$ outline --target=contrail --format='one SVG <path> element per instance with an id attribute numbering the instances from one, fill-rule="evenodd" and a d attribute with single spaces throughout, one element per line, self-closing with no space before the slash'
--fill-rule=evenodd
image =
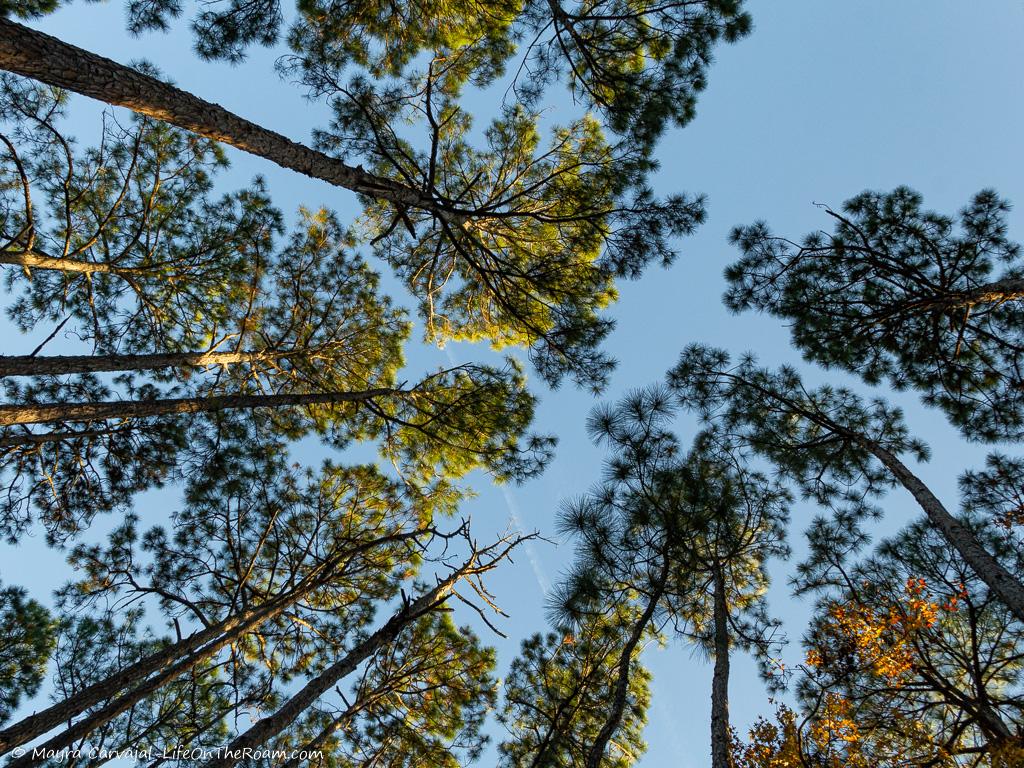
<path id="1" fill-rule="evenodd" d="M 551 589 L 551 585 L 533 545 L 532 541 L 525 541 L 524 547 L 527 558 L 543 596 L 547 597 Z M 513 524 L 522 535 L 526 533 L 523 527 L 516 502 L 510 490 L 502 485 L 502 490 Z"/>
<path id="2" fill-rule="evenodd" d="M 528 540 L 524 544 L 524 549 L 537 583 L 544 597 L 548 595 L 551 589 L 551 584 L 546 574 L 532 541 Z M 510 516 L 512 523 L 520 534 L 526 535 L 516 502 L 508 486 L 503 485 L 499 487 L 503 494 Z M 445 346 L 444 351 L 452 367 L 459 365 L 449 347 Z"/>

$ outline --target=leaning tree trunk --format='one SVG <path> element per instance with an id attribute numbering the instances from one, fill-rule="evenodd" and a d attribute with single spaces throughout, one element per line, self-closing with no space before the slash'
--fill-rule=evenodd
<path id="1" fill-rule="evenodd" d="M 169 666 L 160 668 L 156 675 L 146 678 L 138 685 L 127 692 L 114 698 L 92 714 L 46 740 L 37 749 L 49 752 L 69 749 L 82 738 L 98 728 L 102 727 L 129 710 L 145 697 L 157 691 L 172 680 L 194 668 L 250 629 L 261 624 L 287 608 L 290 601 L 269 602 L 269 608 L 264 610 L 257 609 L 246 621 L 207 644 L 200 647 Z M 27 768 L 36 763 L 31 752 L 8 762 L 6 768 Z M 104 680 L 99 693 L 109 695 L 115 690 L 109 680 Z M 76 708 L 81 713 L 81 701 L 76 701 Z M 7 749 L 16 745 L 10 742 Z M 17 743 L 26 743 L 24 738 Z"/>
<path id="2" fill-rule="evenodd" d="M 228 352 L 198 352 L 61 356 L 0 356 L 0 377 L 18 376 L 65 375 L 100 372 L 151 370 L 165 368 L 183 368 L 238 364 L 266 361 L 303 356 L 308 350 L 290 349 L 286 350 L 263 350 Z"/>
<path id="3" fill-rule="evenodd" d="M 721 562 L 716 560 L 713 571 L 713 597 L 714 669 L 712 682 L 711 725 L 712 768 L 731 768 L 728 689 L 730 668 L 728 622 L 728 611 L 725 578 Z"/>
<path id="4" fill-rule="evenodd" d="M 350 190 L 405 207 L 419 208 L 447 216 L 451 211 L 420 190 L 375 175 L 305 146 L 238 116 L 223 108 L 140 72 L 0 16 L 0 68 L 155 118 L 264 158 L 281 166 Z"/>
<path id="5" fill-rule="evenodd" d="M 669 558 L 665 556 L 657 586 L 651 594 L 647 606 L 635 624 L 620 654 L 611 709 L 605 717 L 604 723 L 587 754 L 585 764 L 586 768 L 599 768 L 608 745 L 621 723 L 627 702 L 633 656 L 647 628 L 653 617 L 666 586 L 669 573 Z"/>
<path id="6" fill-rule="evenodd" d="M 929 518 L 969 566 L 990 589 L 994 595 L 1008 607 L 1019 620 L 1024 621 L 1024 585 L 1000 564 L 983 546 L 969 529 L 946 509 L 940 501 L 922 481 L 892 453 L 878 444 L 860 437 L 862 444 L 888 468 L 904 488 L 910 492 Z"/>
<path id="7" fill-rule="evenodd" d="M 25 424 L 151 417 L 163 415 L 208 412 L 229 409 L 273 408 L 291 406 L 336 404 L 346 402 L 365 402 L 377 397 L 399 393 L 396 389 L 383 388 L 364 391 L 268 395 L 228 395 L 194 398 L 157 399 L 153 400 L 70 403 L 48 403 L 33 405 L 0 405 L 0 427 Z"/>
<path id="8" fill-rule="evenodd" d="M 364 640 L 356 645 L 343 657 L 307 683 L 274 713 L 262 719 L 231 742 L 224 750 L 224 756 L 208 762 L 204 768 L 233 768 L 241 758 L 244 750 L 257 749 L 286 729 L 321 696 L 354 670 L 375 652 L 396 640 L 404 628 L 445 601 L 457 582 L 465 573 L 465 569 L 459 569 L 428 592 L 399 609 L 385 624 Z"/>
<path id="9" fill-rule="evenodd" d="M 227 620 L 195 633 L 174 644 L 147 656 L 118 672 L 81 690 L 76 694 L 41 711 L 28 716 L 0 731 L 0 755 L 28 742 L 104 700 L 108 699 L 169 664 L 182 655 L 190 653 L 235 626 L 235 621 Z"/>
<path id="10" fill-rule="evenodd" d="M 130 702 L 126 696 L 119 697 L 111 706 L 127 703 L 129 707 L 159 686 L 146 685 L 147 692 L 139 695 L 137 685 L 146 681 L 151 674 L 167 667 L 182 656 L 188 656 L 190 663 L 172 672 L 159 675 L 162 684 L 185 671 L 246 632 L 272 618 L 331 578 L 338 565 L 376 547 L 416 537 L 422 533 L 420 528 L 367 541 L 336 553 L 319 564 L 315 570 L 307 574 L 292 588 L 257 607 L 207 627 L 168 647 L 145 657 L 117 673 L 83 689 L 73 696 L 25 718 L 0 732 L 0 755 L 35 738 L 92 707 L 132 688 Z M 116 714 L 92 721 L 89 730 L 99 727 Z"/>
<path id="11" fill-rule="evenodd" d="M 876 442 L 859 433 L 768 389 L 741 379 L 743 383 L 764 395 L 781 403 L 794 412 L 836 434 L 861 445 L 884 465 L 901 485 L 911 493 L 928 518 L 998 599 L 1002 601 L 1020 621 L 1024 621 L 1024 585 L 1000 564 L 984 547 L 967 527 L 951 514 L 925 484 L 894 454 Z"/>
<path id="12" fill-rule="evenodd" d="M 322 751 L 330 739 L 341 731 L 349 728 L 354 721 L 356 715 L 380 699 L 390 695 L 394 691 L 388 686 L 379 686 L 369 694 L 363 692 L 340 714 L 335 717 L 311 739 L 294 751 L 299 753 L 304 752 L 308 755 L 316 751 Z M 280 768 L 298 768 L 305 762 L 298 757 L 292 757 L 281 765 Z M 364 765 L 372 765 L 371 762 Z"/>

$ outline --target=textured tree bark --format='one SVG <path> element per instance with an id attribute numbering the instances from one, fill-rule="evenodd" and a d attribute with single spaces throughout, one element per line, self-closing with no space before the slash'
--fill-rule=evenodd
<path id="1" fill-rule="evenodd" d="M 650 596 L 647 606 L 634 626 L 620 655 L 612 707 L 586 757 L 585 768 L 599 768 L 608 744 L 620 725 L 627 701 L 632 659 L 638 645 L 652 618 L 665 589 L 669 573 L 669 559 L 665 557 L 657 586 Z"/>
<path id="2" fill-rule="evenodd" d="M 396 640 L 404 628 L 445 601 L 458 580 L 463 577 L 464 571 L 455 572 L 428 592 L 398 610 L 386 623 L 367 638 L 352 648 L 347 654 L 309 682 L 271 715 L 264 718 L 236 738 L 225 748 L 224 756 L 209 761 L 203 768 L 233 768 L 242 757 L 242 750 L 258 748 L 282 732 L 324 693 L 357 668 L 359 664 L 379 649 Z"/>
<path id="3" fill-rule="evenodd" d="M 728 623 L 728 608 L 726 598 L 725 579 L 721 562 L 716 562 L 713 572 L 713 600 L 714 656 L 715 660 L 712 683 L 711 724 L 712 768 L 732 768 L 730 749 L 728 689 L 730 669 Z"/>
<path id="4" fill-rule="evenodd" d="M 0 405 L 0 426 L 25 424 L 112 419 L 206 412 L 228 409 L 276 408 L 277 407 L 362 402 L 381 396 L 396 393 L 395 389 L 375 389 L 366 391 L 300 394 L 262 395 L 230 395 L 193 398 L 162 399 L 146 401 L 120 401 L 73 403 L 51 403 L 27 406 Z"/>
<path id="5" fill-rule="evenodd" d="M 734 376 L 726 374 L 772 399 L 782 403 L 794 413 L 820 425 L 835 434 L 860 444 L 881 462 L 904 488 L 910 492 L 930 520 L 964 559 L 967 564 L 992 591 L 1020 620 L 1024 621 L 1024 584 L 1010 573 L 986 550 L 969 529 L 953 516 L 923 482 L 891 452 L 879 444 L 817 412 L 811 410 L 777 393 Z"/>
<path id="6" fill-rule="evenodd" d="M 1018 301 L 1024 299 L 1024 278 L 1008 278 L 979 286 L 969 291 L 948 293 L 948 295 L 932 298 L 923 298 L 918 302 L 912 299 L 908 301 L 912 305 L 921 306 L 926 309 L 949 309 L 966 308 L 986 304 L 997 304 L 1009 301 Z"/>
<path id="7" fill-rule="evenodd" d="M 23 267 L 27 271 L 35 269 L 51 270 L 81 274 L 104 273 L 127 274 L 137 273 L 143 271 L 132 268 L 121 268 L 105 263 L 97 263 L 45 256 L 29 251 L 0 251 L 0 264 L 14 265 Z"/>
<path id="8" fill-rule="evenodd" d="M 0 17 L 0 68 L 152 117 L 267 159 L 281 166 L 353 191 L 403 206 L 443 213 L 451 212 L 428 194 L 347 164 L 244 119 L 215 104 L 125 66 L 4 18 Z"/>
<path id="9" fill-rule="evenodd" d="M 194 352 L 127 355 L 36 356 L 0 356 L 0 377 L 15 376 L 66 375 L 83 373 L 197 367 L 256 362 L 302 356 L 305 352 L 301 350 L 259 350 L 235 352 Z"/>
<path id="10" fill-rule="evenodd" d="M 992 591 L 1014 614 L 1018 619 L 1024 621 L 1024 585 L 1002 566 L 980 543 L 970 530 L 952 515 L 922 481 L 915 475 L 893 454 L 884 448 L 864 438 L 860 438 L 861 442 L 886 466 L 903 486 L 911 493 L 928 517 L 980 578 Z"/>

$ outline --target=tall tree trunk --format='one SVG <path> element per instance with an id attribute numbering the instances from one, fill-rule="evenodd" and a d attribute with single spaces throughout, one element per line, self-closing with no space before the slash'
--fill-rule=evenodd
<path id="1" fill-rule="evenodd" d="M 732 768 L 730 749 L 728 687 L 730 670 L 728 620 L 728 611 L 725 578 L 721 561 L 716 561 L 713 571 L 713 621 L 715 662 L 712 682 L 711 725 L 712 768 Z"/>
<path id="2" fill-rule="evenodd" d="M 1001 565 L 984 547 L 969 529 L 953 516 L 923 482 L 891 452 L 872 440 L 832 420 L 820 412 L 811 410 L 800 403 L 732 374 L 725 375 L 784 405 L 796 415 L 802 416 L 836 434 L 861 445 L 879 460 L 905 489 L 909 491 L 930 520 L 978 576 L 1020 621 L 1024 621 L 1024 585 Z"/>
<path id="3" fill-rule="evenodd" d="M 279 614 L 285 609 L 331 579 L 339 565 L 374 548 L 420 536 L 424 532 L 422 527 L 370 540 L 337 552 L 308 573 L 291 589 L 246 612 L 231 617 L 205 628 L 166 648 L 149 655 L 120 671 L 83 689 L 73 696 L 0 731 L 0 755 L 37 737 L 63 722 L 68 721 L 95 705 L 130 689 L 183 656 L 195 653 L 190 663 L 169 675 L 160 675 L 161 685 L 191 667 L 248 631 Z M 136 687 L 129 702 L 126 697 L 119 698 L 115 704 L 126 702 L 130 706 L 148 694 L 137 695 Z M 111 718 L 91 723 L 90 730 L 100 726 Z M 148 686 L 148 693 L 160 687 Z"/>
<path id="4" fill-rule="evenodd" d="M 26 743 L 100 702 L 111 699 L 105 706 L 45 742 L 39 749 L 59 750 L 69 747 L 92 731 L 102 726 L 176 677 L 192 668 L 249 630 L 284 610 L 295 597 L 291 595 L 289 600 L 271 601 L 241 617 L 235 617 L 203 630 L 159 652 L 150 655 L 121 671 L 84 689 L 72 697 L 24 719 L 0 733 L 0 754 Z M 8 768 L 19 768 L 33 764 L 31 752 L 8 763 Z"/>
<path id="5" fill-rule="evenodd" d="M 396 389 L 383 388 L 366 391 L 268 395 L 228 395 L 194 398 L 159 399 L 154 400 L 71 403 L 49 403 L 34 405 L 0 405 L 0 426 L 27 424 L 112 419 L 206 412 L 228 409 L 246 409 L 359 402 L 365 402 L 376 397 L 398 393 Z"/>
<path id="6" fill-rule="evenodd" d="M 386 623 L 367 638 L 353 647 L 348 653 L 306 684 L 274 713 L 260 720 L 248 730 L 238 736 L 225 748 L 224 756 L 208 762 L 204 768 L 233 768 L 241 758 L 243 750 L 259 748 L 286 729 L 322 695 L 353 671 L 376 651 L 395 641 L 404 628 L 445 601 L 457 582 L 465 573 L 465 569 L 460 569 L 438 584 L 431 590 L 399 609 Z"/>
<path id="7" fill-rule="evenodd" d="M 595 740 L 587 754 L 585 764 L 586 768 L 599 768 L 607 747 L 621 723 L 627 702 L 633 655 L 653 617 L 666 586 L 669 573 L 669 558 L 665 556 L 657 584 L 649 597 L 648 604 L 634 626 L 620 654 L 612 706 Z"/>
<path id="8" fill-rule="evenodd" d="M 1019 620 L 1024 621 L 1024 585 L 1000 564 L 983 546 L 969 529 L 948 511 L 940 501 L 920 479 L 893 454 L 881 446 L 860 436 L 859 441 L 888 468 L 904 488 L 910 492 L 931 521 L 977 575 L 1014 614 Z"/>
<path id="9" fill-rule="evenodd" d="M 202 367 L 257 362 L 288 358 L 308 354 L 308 350 L 290 349 L 281 351 L 265 350 L 230 352 L 187 352 L 177 353 L 90 355 L 72 356 L 0 356 L 0 377 L 17 376 L 64 375 L 97 372 L 148 370 L 166 368 Z"/>
<path id="10" fill-rule="evenodd" d="M 365 693 L 360 687 L 360 695 L 340 714 L 335 717 L 311 739 L 295 751 L 304 752 L 308 755 L 316 751 L 321 751 L 331 738 L 340 731 L 348 729 L 351 725 L 356 715 L 377 701 L 393 693 L 393 681 L 391 685 L 385 684 L 379 685 L 373 690 Z M 281 765 L 280 768 L 296 768 L 308 762 L 294 755 Z"/>
<path id="11" fill-rule="evenodd" d="M 170 123 L 208 138 L 228 144 L 314 178 L 401 206 L 424 209 L 447 216 L 451 210 L 420 190 L 375 175 L 305 146 L 242 118 L 219 106 L 125 66 L 0 16 L 0 68 L 115 105 Z"/>

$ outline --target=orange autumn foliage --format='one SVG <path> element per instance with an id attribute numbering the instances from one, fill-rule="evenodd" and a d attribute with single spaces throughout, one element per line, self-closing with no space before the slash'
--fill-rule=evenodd
<path id="1" fill-rule="evenodd" d="M 823 639 L 827 639 L 831 648 L 842 649 L 843 655 L 852 655 L 858 666 L 896 684 L 912 670 L 914 661 L 913 641 L 922 632 L 933 628 L 941 612 L 957 611 L 959 596 L 954 594 L 942 603 L 931 600 L 925 580 L 912 578 L 906 581 L 902 600 L 885 608 L 868 607 L 851 601 L 844 604 L 834 604 L 829 610 L 829 619 L 823 626 Z M 822 667 L 827 661 L 820 648 L 812 648 L 806 655 L 806 665 L 813 669 Z"/>
<path id="2" fill-rule="evenodd" d="M 956 612 L 966 593 L 962 584 L 959 591 L 943 599 L 932 595 L 924 579 L 911 578 L 906 581 L 899 599 L 886 606 L 868 606 L 852 600 L 831 605 L 816 644 L 806 654 L 806 666 L 812 675 L 842 661 L 881 678 L 891 687 L 900 687 L 910 680 L 915 664 L 915 644 L 941 620 L 943 614 Z M 736 768 L 905 768 L 907 756 L 899 744 L 891 742 L 882 734 L 867 734 L 859 727 L 851 704 L 840 694 L 827 691 L 812 715 L 801 723 L 795 711 L 783 705 L 778 705 L 774 721 L 760 717 L 749 732 L 749 739 L 745 742 L 734 735 L 733 757 Z M 1024 766 L 1019 754 L 1015 753 L 1005 763 L 994 757 L 989 764 L 995 768 Z M 941 754 L 941 749 L 935 756 L 940 766 L 951 756 Z M 914 726 L 906 725 L 899 730 L 910 733 Z M 893 720 L 903 720 L 902 715 L 893 712 Z"/>

